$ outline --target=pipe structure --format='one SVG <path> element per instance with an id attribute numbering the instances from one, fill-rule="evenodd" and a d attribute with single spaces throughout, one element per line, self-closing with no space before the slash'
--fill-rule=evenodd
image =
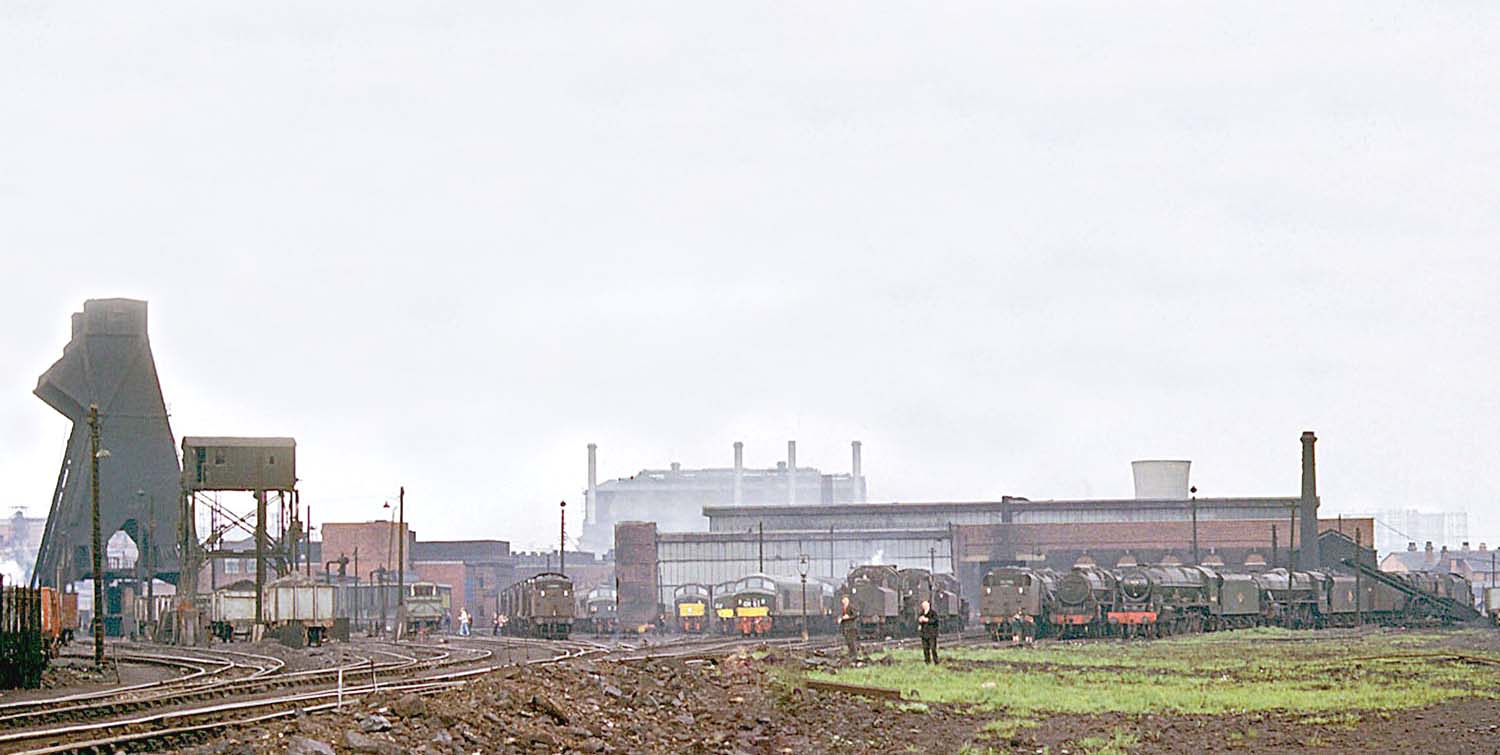
<path id="1" fill-rule="evenodd" d="M 596 505 L 597 477 L 597 445 L 590 442 L 587 446 L 587 497 L 585 503 L 585 522 L 591 524 L 596 523 L 597 519 Z"/>
<path id="2" fill-rule="evenodd" d="M 865 496 L 862 472 L 862 442 L 854 439 L 851 443 L 852 462 L 851 471 L 853 488 L 852 495 L 855 502 L 861 503 L 865 502 Z"/>
<path id="3" fill-rule="evenodd" d="M 743 442 L 736 441 L 733 445 L 733 505 L 738 506 L 743 505 Z"/>

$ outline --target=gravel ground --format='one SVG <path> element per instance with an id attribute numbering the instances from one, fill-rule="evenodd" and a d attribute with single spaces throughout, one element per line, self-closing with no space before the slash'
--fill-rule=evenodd
<path id="1" fill-rule="evenodd" d="M 971 738 L 980 721 L 942 706 L 891 706 L 848 695 L 813 692 L 778 683 L 779 672 L 801 665 L 798 659 L 736 655 L 721 659 L 630 663 L 575 661 L 554 665 L 504 669 L 460 689 L 431 696 L 371 697 L 340 712 L 313 715 L 229 736 L 194 750 L 200 753 L 247 755 L 254 753 L 474 753 L 794 753 L 943 752 Z"/>

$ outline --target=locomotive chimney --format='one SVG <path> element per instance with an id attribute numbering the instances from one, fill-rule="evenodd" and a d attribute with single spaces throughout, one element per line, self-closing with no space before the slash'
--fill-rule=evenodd
<path id="1" fill-rule="evenodd" d="M 742 505 L 743 501 L 743 442 L 736 441 L 733 445 L 733 504 L 737 506 Z"/>
<path id="2" fill-rule="evenodd" d="M 851 472 L 853 489 L 852 494 L 854 502 L 861 503 L 865 501 L 862 473 L 862 441 L 855 440 L 851 442 L 852 460 Z"/>
<path id="3" fill-rule="evenodd" d="M 788 505 L 796 505 L 797 472 L 796 463 L 796 440 L 789 440 L 787 444 L 787 467 Z"/>
<path id="4" fill-rule="evenodd" d="M 1315 456 L 1314 446 L 1317 436 L 1311 431 L 1304 431 L 1301 436 L 1302 454 L 1302 471 L 1301 498 L 1299 506 L 1300 525 L 1299 529 L 1300 551 L 1297 561 L 1302 570 L 1313 570 L 1321 568 L 1318 553 L 1318 524 L 1317 517 L 1318 503 L 1316 485 Z"/>

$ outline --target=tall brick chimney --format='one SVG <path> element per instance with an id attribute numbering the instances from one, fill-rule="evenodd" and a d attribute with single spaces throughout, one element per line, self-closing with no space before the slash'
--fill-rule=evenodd
<path id="1" fill-rule="evenodd" d="M 1314 446 L 1317 440 L 1313 431 L 1305 431 L 1301 434 L 1302 456 L 1302 468 L 1301 491 L 1299 508 L 1300 528 L 1299 534 L 1300 544 L 1298 560 L 1299 567 L 1304 570 L 1321 569 L 1318 551 L 1318 502 L 1316 484 L 1315 455 Z"/>

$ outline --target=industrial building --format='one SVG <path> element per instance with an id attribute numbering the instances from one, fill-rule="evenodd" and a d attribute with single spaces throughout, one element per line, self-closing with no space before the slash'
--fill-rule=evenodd
<path id="1" fill-rule="evenodd" d="M 580 543 L 580 549 L 604 553 L 614 546 L 614 524 L 627 521 L 653 521 L 662 529 L 672 531 L 701 531 L 709 528 L 704 507 L 728 505 L 764 506 L 809 504 L 824 505 L 864 502 L 867 490 L 861 468 L 861 442 L 851 443 L 851 473 L 826 474 L 816 467 L 798 467 L 795 441 L 788 441 L 786 459 L 773 468 L 755 469 L 743 465 L 743 443 L 733 444 L 733 465 L 726 468 L 685 469 L 675 462 L 666 469 L 647 469 L 625 478 L 597 482 L 597 445 L 588 445 L 588 483 L 585 493 L 585 514 Z"/>
<path id="2" fill-rule="evenodd" d="M 1408 508 L 1404 509 L 1383 509 L 1369 513 L 1378 523 L 1375 546 L 1380 553 L 1389 554 L 1405 552 L 1409 544 L 1429 542 L 1454 548 L 1469 540 L 1467 513 L 1460 511 L 1431 512 Z"/>
<path id="3" fill-rule="evenodd" d="M 998 565 L 1026 565 L 1066 570 L 1080 563 L 1115 567 L 1137 563 L 1200 563 L 1252 569 L 1276 566 L 1318 567 L 1318 533 L 1327 530 L 1340 531 L 1366 551 L 1375 536 L 1373 518 L 1318 519 L 1313 445 L 1317 438 L 1306 432 L 1302 438 L 1302 490 L 1298 496 L 1197 498 L 1191 491 L 1187 461 L 1148 461 L 1135 463 L 1136 498 L 1095 500 L 1033 500 L 1012 496 L 993 501 L 904 503 L 756 504 L 704 506 L 708 532 L 675 532 L 645 524 L 628 524 L 617 531 L 634 539 L 655 541 L 654 558 L 635 557 L 628 570 L 651 577 L 658 600 L 668 604 L 673 588 L 685 583 L 717 584 L 759 571 L 795 576 L 802 556 L 808 556 L 810 576 L 841 580 L 853 565 L 875 563 L 957 572 L 968 595 L 975 594 L 983 571 Z M 617 551 L 617 570 L 626 571 L 623 558 Z"/>

